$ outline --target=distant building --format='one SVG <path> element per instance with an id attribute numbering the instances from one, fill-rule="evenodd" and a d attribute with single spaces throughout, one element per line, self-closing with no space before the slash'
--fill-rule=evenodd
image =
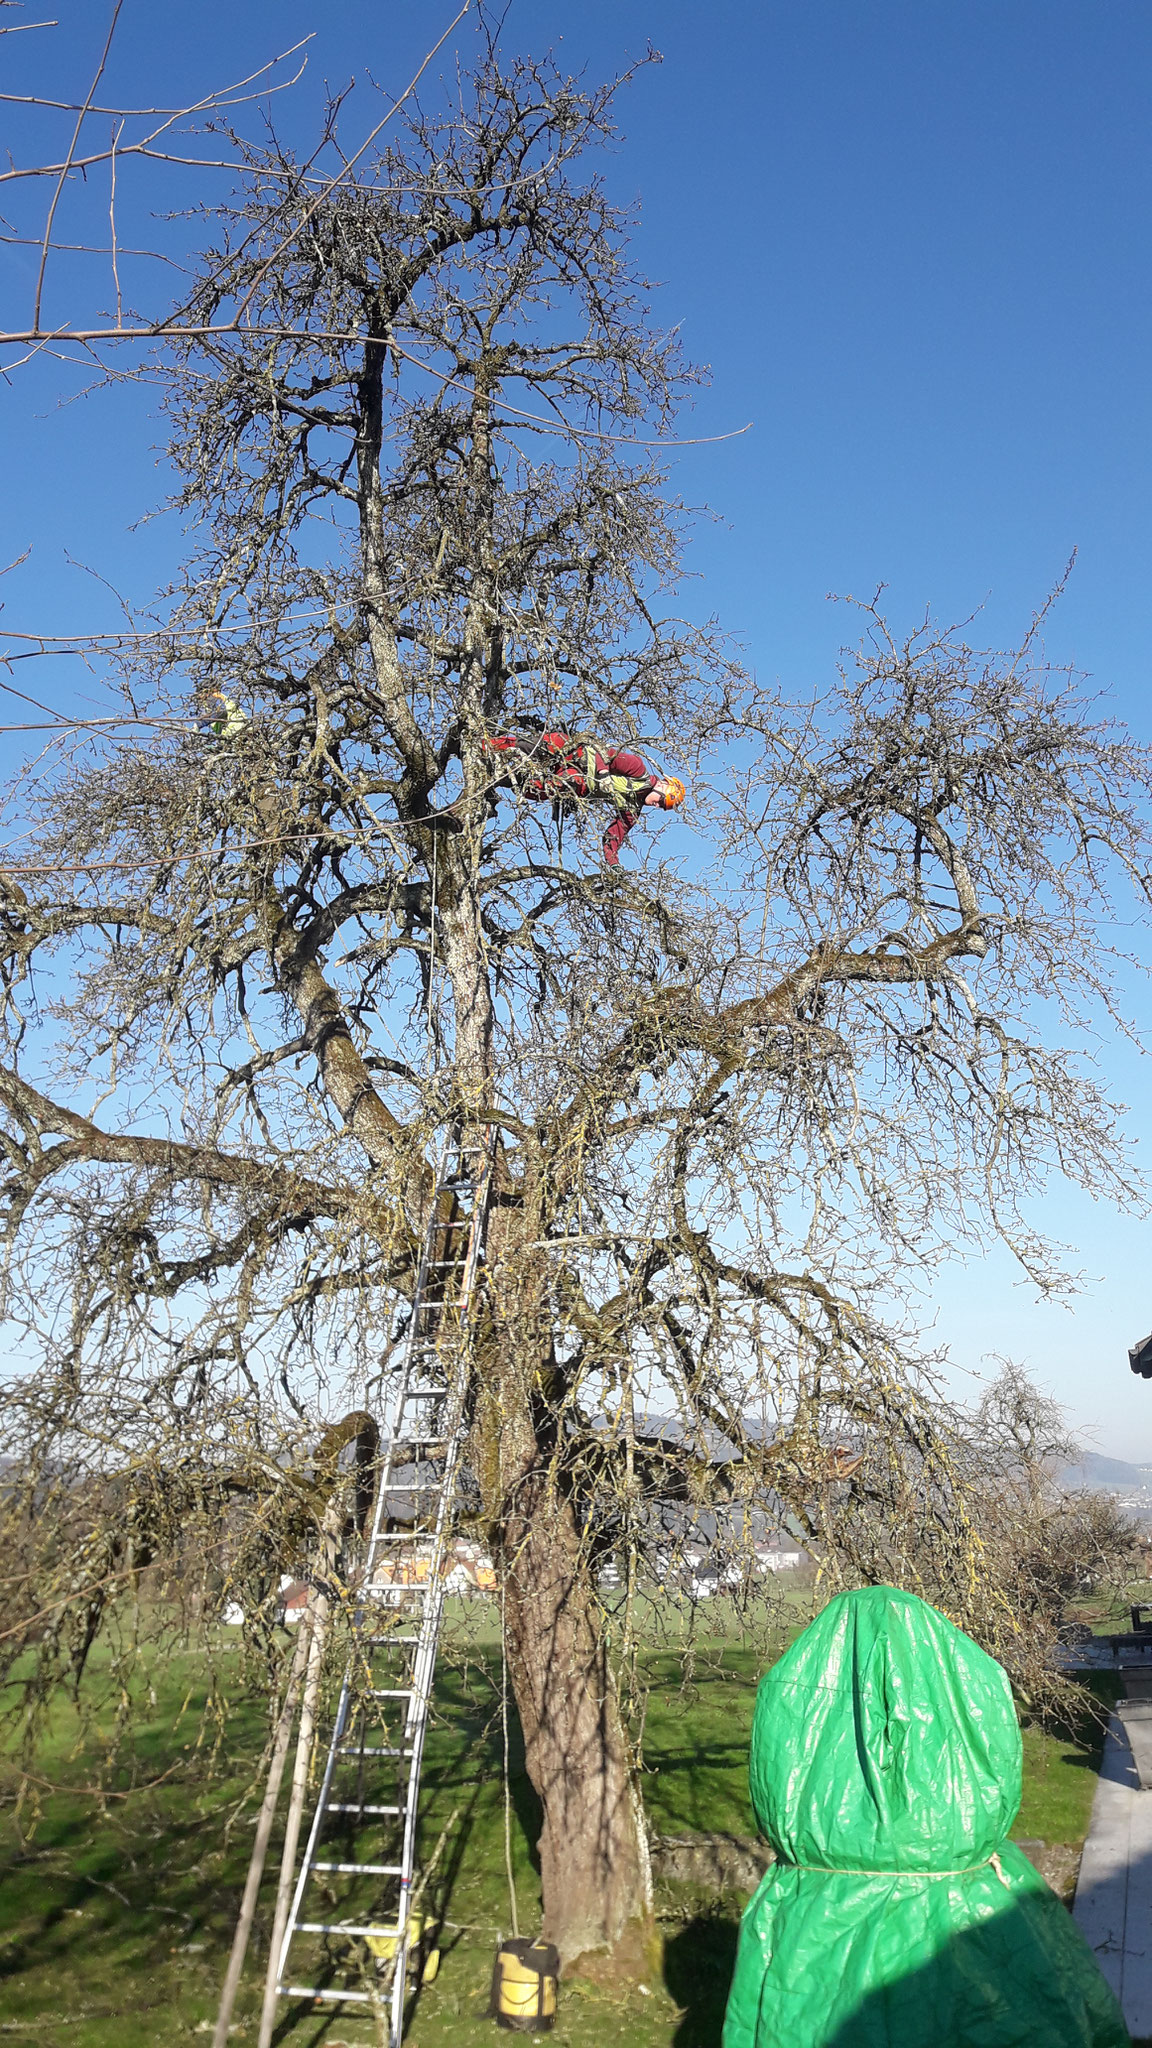
<path id="1" fill-rule="evenodd" d="M 306 1609 L 310 1587 L 305 1583 L 286 1577 L 281 1579 L 281 1592 L 278 1607 L 278 1618 L 285 1627 L 294 1627 L 303 1617 Z"/>
<path id="2" fill-rule="evenodd" d="M 756 1569 L 762 1573 L 767 1572 L 777 1573 L 795 1569 L 807 1561 L 807 1553 L 789 1539 L 777 1535 L 764 1544 L 755 1546 L 754 1553 Z"/>
<path id="3" fill-rule="evenodd" d="M 464 1538 L 458 1538 L 446 1544 L 441 1567 L 446 1592 L 492 1597 L 497 1592 L 497 1579 L 492 1560 L 477 1543 Z M 432 1570 L 432 1554 L 429 1546 L 417 1539 L 402 1548 L 398 1545 L 375 1569 L 373 1582 L 377 1585 L 413 1586 L 427 1584 Z"/>

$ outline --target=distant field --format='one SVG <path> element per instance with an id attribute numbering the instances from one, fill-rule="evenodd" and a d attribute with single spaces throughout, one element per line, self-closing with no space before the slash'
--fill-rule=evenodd
<path id="1" fill-rule="evenodd" d="M 158 2048 L 209 2032 L 251 1843 L 252 1801 L 236 1816 L 264 1738 L 263 1702 L 233 1643 L 223 1642 L 213 1668 L 228 1711 L 212 1715 L 213 1671 L 203 1654 L 140 1670 L 132 1732 L 107 1767 L 118 1704 L 113 1687 L 94 1726 L 82 1730 L 72 1706 L 57 1707 L 41 1782 L 26 1783 L 19 1817 L 14 1807 L 20 1776 L 7 1766 L 0 1843 L 0 2034 L 6 2039 L 93 2048 Z M 426 1854 L 450 1822 L 436 1873 L 435 1906 L 443 1922 L 441 1974 L 423 1996 L 409 2037 L 415 2048 L 478 2048 L 496 2037 L 484 2014 L 495 1941 L 510 1925 L 503 1857 L 503 1770 L 499 1715 L 499 1650 L 490 1612 L 458 1610 L 437 1690 L 438 1721 L 430 1736 L 423 1827 Z M 644 1727 L 645 1797 L 654 1832 L 753 1831 L 746 1781 L 748 1735 L 756 1677 L 804 1619 L 798 1592 L 742 1638 L 730 1613 L 705 1609 L 683 1674 L 684 1631 L 671 1613 L 663 1641 L 651 1640 L 639 1662 L 648 1693 Z M 557 2048 L 716 2048 L 741 1902 L 662 1888 L 664 1961 L 646 1989 L 565 1984 Z M 1076 1844 L 1086 1832 L 1097 1758 L 1090 1727 L 1062 1737 L 1025 1729 L 1026 1787 L 1016 1834 Z M 522 1931 L 538 1925 L 539 1893 L 530 1845 L 537 1833 L 534 1802 L 515 1740 L 511 1756 L 514 1867 Z M 306 2048 L 373 2042 L 371 2019 L 297 2010 L 286 2014 L 276 2042 Z M 271 1904 L 268 1886 L 260 1943 L 237 2013 L 238 2039 L 253 2038 Z M 104 1771 L 106 1795 L 92 1789 Z"/>

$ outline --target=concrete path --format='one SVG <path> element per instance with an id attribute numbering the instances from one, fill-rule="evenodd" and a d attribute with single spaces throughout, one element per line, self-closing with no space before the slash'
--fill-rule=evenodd
<path id="1" fill-rule="evenodd" d="M 1103 1972 L 1119 1999 L 1129 2031 L 1136 2040 L 1152 2038 L 1152 1791 L 1141 1791 L 1131 1749 L 1119 1715 L 1113 1715 L 1105 1741 L 1100 1775 L 1076 1889 L 1074 1917 L 1097 1956 Z"/>

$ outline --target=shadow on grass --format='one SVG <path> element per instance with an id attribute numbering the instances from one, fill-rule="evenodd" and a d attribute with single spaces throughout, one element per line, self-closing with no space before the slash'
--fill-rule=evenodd
<path id="1" fill-rule="evenodd" d="M 204 1820 L 201 1816 L 179 1821 L 161 1810 L 146 1813 L 147 1826 L 128 1834 L 89 1814 L 72 1824 L 44 1826 L 39 1839 L 44 1846 L 30 1853 L 19 1846 L 11 1857 L 0 1857 L 0 1920 L 13 1927 L 23 1922 L 20 1936 L 10 1935 L 0 1954 L 0 1981 L 18 1980 L 34 1971 L 82 1970 L 93 1941 L 147 1965 L 168 1960 L 174 1933 L 184 1942 L 200 1931 L 209 1915 L 202 1879 Z"/>
<path id="2" fill-rule="evenodd" d="M 739 1925 L 738 1917 L 706 1914 L 698 1916 L 664 1942 L 664 1976 L 667 1990 L 683 2014 L 672 2037 L 674 2048 L 719 2048 L 727 2000 L 735 1962 Z"/>
<path id="3" fill-rule="evenodd" d="M 461 1753 L 467 1755 L 478 1778 L 496 1786 L 502 1779 L 504 1766 L 502 1733 L 496 1717 L 500 1693 L 501 1671 L 498 1657 L 491 1653 L 472 1653 L 472 1690 L 467 1672 L 443 1666 L 437 1678 L 437 1703 L 442 1715 L 452 1717 L 450 1728 L 439 1726 L 429 1747 L 424 1779 L 425 1796 L 436 1793 L 443 1804 L 459 1781 Z M 543 1806 L 527 1775 L 523 1735 L 517 1710 L 510 1702 L 508 1718 L 508 1773 L 510 1802 L 524 1839 L 528 1860 L 537 1878 L 541 1872 L 538 1844 L 543 1825 Z M 475 1688 L 477 1676 L 487 1685 L 487 1695 L 478 1697 Z M 457 1852 L 452 1867 L 453 1881 L 462 1858 Z M 427 1805 L 435 1813 L 436 1800 L 428 1800 Z M 451 1885 L 440 1888 L 450 1896 Z"/>

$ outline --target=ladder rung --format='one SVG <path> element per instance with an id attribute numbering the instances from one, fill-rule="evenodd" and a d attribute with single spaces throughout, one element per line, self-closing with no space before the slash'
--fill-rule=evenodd
<path id="1" fill-rule="evenodd" d="M 367 1937 L 399 1939 L 401 1931 L 397 1926 L 381 1924 L 325 1923 L 313 1923 L 298 1920 L 295 1931 L 302 1933 L 335 1933 Z"/>
<path id="2" fill-rule="evenodd" d="M 366 1992 L 349 1990 L 339 1991 L 329 1988 L 294 1985 L 280 1983 L 277 1987 L 278 1995 L 283 1997 L 310 1998 L 316 2001 L 325 2000 L 338 2003 L 355 2002 L 370 2004 L 375 2002 L 372 1994 Z"/>
<path id="3" fill-rule="evenodd" d="M 418 1643 L 420 1639 L 417 1635 L 395 1635 L 390 1634 L 365 1637 L 361 1639 L 364 1644 L 369 1646 L 382 1645 L 410 1645 Z"/>
<path id="4" fill-rule="evenodd" d="M 348 1874 L 373 1874 L 402 1875 L 402 1866 L 371 1863 L 314 1861 L 311 1866 L 312 1871 Z"/>
<path id="5" fill-rule="evenodd" d="M 339 1755 L 367 1756 L 376 1755 L 398 1757 L 410 1756 L 412 1752 L 411 1746 L 393 1746 L 345 1745 L 338 1748 L 335 1753 Z"/>
<path id="6" fill-rule="evenodd" d="M 383 1815 L 399 1817 L 405 1810 L 399 1805 L 362 1804 L 327 1802 L 326 1813 L 349 1813 Z"/>
<path id="7" fill-rule="evenodd" d="M 369 1696 L 377 1698 L 408 1698 L 414 1696 L 416 1689 L 412 1687 L 397 1689 L 369 1688 Z"/>

